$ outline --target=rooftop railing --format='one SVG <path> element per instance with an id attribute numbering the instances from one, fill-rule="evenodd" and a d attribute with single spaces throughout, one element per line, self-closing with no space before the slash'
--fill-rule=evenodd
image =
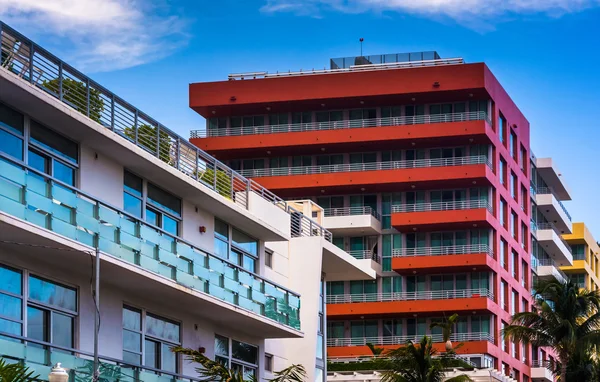
<path id="1" fill-rule="evenodd" d="M 490 203 L 486 200 L 465 200 L 463 201 L 440 202 L 393 205 L 392 208 L 392 213 L 420 212 L 439 211 L 461 210 L 478 209 L 486 209 L 493 214 L 493 209 Z"/>
<path id="2" fill-rule="evenodd" d="M 367 71 L 391 69 L 400 69 L 435 66 L 441 66 L 463 64 L 464 60 L 461 58 L 450 58 L 448 59 L 438 59 L 402 62 L 395 62 L 378 64 L 362 65 L 353 65 L 347 68 L 333 69 L 315 69 L 303 71 L 287 72 L 282 72 L 270 73 L 266 71 L 262 71 L 243 73 L 228 74 L 228 80 L 246 80 L 264 78 L 271 78 L 284 77 L 326 74 L 343 73 L 359 71 Z"/>
<path id="3" fill-rule="evenodd" d="M 0 66 L 17 77 L 27 82 L 104 127 L 112 131 L 158 159 L 239 206 L 248 209 L 250 191 L 290 213 L 298 214 L 287 205 L 285 201 L 257 183 L 244 177 L 169 129 L 74 68 L 1 21 L 0 23 Z M 321 233 L 328 238 L 332 236 L 322 229 L 298 231 L 304 234 Z M 302 221 L 302 225 L 319 226 L 308 217 L 295 217 Z"/>
<path id="4" fill-rule="evenodd" d="M 107 204 L 88 194 L 30 167 L 17 163 L 0 152 L 0 211 L 24 220 L 80 243 L 98 249 L 102 252 L 201 293 L 220 299 L 236 308 L 245 310 L 295 329 L 300 329 L 300 296 L 293 292 L 221 257 L 208 253 L 189 242 L 118 208 Z"/>
<path id="5" fill-rule="evenodd" d="M 365 346 L 369 343 L 376 345 L 405 345 L 408 341 L 419 342 L 423 336 L 415 335 L 416 336 L 406 335 L 401 336 L 389 336 L 363 337 L 327 338 L 327 347 L 356 346 Z M 494 342 L 494 335 L 486 332 L 475 332 L 471 333 L 453 333 L 450 338 L 453 341 L 461 342 L 476 341 L 485 341 Z M 434 334 L 432 335 L 427 335 L 431 337 L 433 343 L 439 343 L 444 342 L 442 334 Z"/>
<path id="6" fill-rule="evenodd" d="M 491 168 L 491 164 L 486 156 L 481 155 L 479 156 L 471 156 L 447 158 L 426 159 L 394 161 L 341 164 L 326 165 L 318 166 L 306 166 L 256 169 L 241 170 L 240 173 L 251 178 L 257 177 L 280 176 L 305 175 L 346 172 L 353 172 L 374 171 L 404 169 L 459 166 L 484 164 Z"/>
<path id="7" fill-rule="evenodd" d="M 531 187 L 532 195 L 543 194 L 549 194 L 553 195 L 570 221 L 572 221 L 572 218 L 568 211 L 553 189 L 549 187 L 536 187 L 532 185 Z"/>
<path id="8" fill-rule="evenodd" d="M 428 256 L 451 255 L 470 254 L 485 253 L 492 257 L 493 257 L 493 252 L 491 247 L 486 244 L 472 244 L 468 245 L 437 246 L 431 247 L 410 248 L 392 249 L 392 257 Z"/>
<path id="9" fill-rule="evenodd" d="M 381 217 L 380 214 L 376 210 L 369 206 L 361 206 L 359 207 L 352 207 L 332 208 L 324 209 L 324 216 L 327 217 L 351 216 L 360 215 L 371 215 L 380 221 Z"/>
<path id="10" fill-rule="evenodd" d="M 467 289 L 447 290 L 431 291 L 409 292 L 370 293 L 360 294 L 327 295 L 327 304 L 333 304 L 376 302 L 409 301 L 420 300 L 436 300 L 464 298 L 485 297 L 494 300 L 493 292 L 487 288 L 479 288 L 477 289 Z"/>
<path id="11" fill-rule="evenodd" d="M 94 372 L 94 357 L 92 353 L 73 348 L 65 347 L 28 337 L 21 336 L 6 332 L 0 332 L 0 358 L 20 361 L 37 372 L 41 372 L 39 366 L 46 367 L 49 374 L 53 365 L 60 361 L 62 367 L 69 371 L 69 381 L 92 381 Z M 127 382 L 151 381 L 174 382 L 201 382 L 201 379 L 170 372 L 139 364 L 134 364 L 110 357 L 100 356 L 99 372 L 103 380 Z M 40 376 L 42 380 L 46 379 L 47 374 Z"/>
<path id="12" fill-rule="evenodd" d="M 363 119 L 349 119 L 334 121 L 299 123 L 291 123 L 272 125 L 241 127 L 215 128 L 193 130 L 189 133 L 191 138 L 255 135 L 300 132 L 357 128 L 367 128 L 391 126 L 398 126 L 439 123 L 458 122 L 482 120 L 492 123 L 486 111 L 473 111 L 471 112 L 466 112 L 439 114 L 432 114 L 412 116 L 390 117 Z"/>

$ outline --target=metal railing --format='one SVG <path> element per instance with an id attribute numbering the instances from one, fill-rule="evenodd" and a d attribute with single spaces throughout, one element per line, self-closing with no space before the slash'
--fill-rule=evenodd
<path id="1" fill-rule="evenodd" d="M 250 178 L 258 177 L 277 176 L 304 175 L 346 172 L 354 172 L 388 170 L 438 167 L 444 167 L 485 164 L 491 168 L 491 164 L 486 156 L 481 155 L 479 156 L 472 156 L 448 158 L 427 159 L 360 163 L 352 163 L 316 166 L 304 166 L 273 168 L 253 169 L 241 170 L 240 173 Z"/>
<path id="2" fill-rule="evenodd" d="M 553 223 L 547 222 L 537 222 L 536 225 L 537 230 L 552 230 L 557 235 L 560 240 L 565 246 L 569 253 L 572 255 L 572 248 L 562 236 L 562 235 L 558 229 Z"/>
<path id="3" fill-rule="evenodd" d="M 440 66 L 463 64 L 464 60 L 461 58 L 451 58 L 443 59 L 439 59 L 399 62 L 364 65 L 353 65 L 347 68 L 333 69 L 314 69 L 305 71 L 283 72 L 270 73 L 266 71 L 262 71 L 243 73 L 228 74 L 228 80 L 245 80 L 261 78 L 269 78 L 286 77 L 325 74 L 345 73 L 353 71 L 367 71 L 391 69 L 400 69 L 421 67 Z"/>
<path id="4" fill-rule="evenodd" d="M 533 360 L 531 363 L 531 368 L 545 368 L 549 370 L 552 370 L 552 363 L 548 360 Z"/>
<path id="5" fill-rule="evenodd" d="M 493 213 L 492 205 L 486 200 L 465 200 L 463 201 L 440 202 L 393 205 L 392 208 L 392 213 L 420 212 L 437 211 L 457 210 L 480 209 L 484 208 Z"/>
<path id="6" fill-rule="evenodd" d="M 380 261 L 378 254 L 377 254 L 371 250 L 350 250 L 346 252 L 355 258 L 361 260 L 368 259 L 373 260 L 379 263 Z"/>
<path id="7" fill-rule="evenodd" d="M 398 126 L 439 123 L 472 121 L 481 120 L 491 123 L 487 112 L 483 111 L 468 112 L 394 117 L 389 117 L 365 119 L 347 119 L 335 121 L 296 123 L 291 123 L 271 125 L 240 127 L 215 128 L 192 130 L 190 133 L 190 138 L 199 138 L 233 136 L 254 135 L 299 132 L 326 130 L 332 130 L 356 128 L 367 128 L 391 126 Z"/>
<path id="8" fill-rule="evenodd" d="M 384 356 L 365 355 L 367 356 L 350 356 L 332 357 L 328 357 L 327 360 L 328 363 L 337 363 L 335 364 L 343 363 L 356 363 L 371 362 L 377 360 L 388 360 L 390 357 Z M 451 358 L 457 359 L 462 361 L 475 367 L 475 363 L 469 360 L 468 355 L 452 355 Z M 440 358 L 440 355 L 435 355 L 431 358 Z M 445 357 L 449 357 L 448 355 L 444 355 Z M 476 356 L 475 354 L 471 356 Z"/>
<path id="9" fill-rule="evenodd" d="M 94 353 L 83 351 L 78 349 L 61 346 L 47 342 L 6 332 L 0 332 L 0 358 L 16 360 L 24 362 L 27 367 L 33 364 L 41 364 L 49 368 L 57 362 L 61 362 L 62 366 L 69 371 L 69 380 L 78 381 L 91 381 L 94 373 Z M 183 375 L 162 370 L 139 364 L 134 364 L 110 357 L 100 356 L 99 372 L 102 380 L 110 380 L 126 382 L 136 382 L 150 380 L 158 380 L 166 382 L 201 382 L 202 379 Z M 44 380 L 47 376 L 41 376 Z"/>
<path id="10" fill-rule="evenodd" d="M 567 216 L 570 222 L 571 220 L 572 222 L 572 218 L 568 211 L 553 189 L 549 187 L 535 187 L 533 184 L 530 188 L 531 191 L 532 189 L 532 195 L 543 194 L 550 194 L 554 196 L 563 211 Z"/>
<path id="11" fill-rule="evenodd" d="M 479 289 L 447 290 L 431 291 L 409 292 L 370 293 L 360 294 L 327 295 L 326 300 L 328 304 L 358 303 L 371 302 L 384 302 L 401 301 L 424 300 L 438 300 L 464 298 L 486 297 L 492 300 L 494 299 L 493 292 L 487 288 L 477 288 Z"/>
<path id="12" fill-rule="evenodd" d="M 407 335 L 401 336 L 387 336 L 367 337 L 327 338 L 327 347 L 356 346 L 365 346 L 369 343 L 375 345 L 404 345 L 409 341 L 418 342 L 422 339 L 423 335 L 417 335 L 413 336 Z M 450 338 L 453 341 L 463 342 L 474 341 L 485 341 L 494 342 L 494 338 L 493 334 L 484 332 L 475 332 L 473 333 L 453 333 Z M 439 343 L 443 342 L 443 336 L 440 334 L 427 335 L 432 338 L 432 343 Z"/>
<path id="13" fill-rule="evenodd" d="M 239 206 L 248 209 L 250 191 L 290 213 L 293 212 L 284 200 L 252 180 L 246 178 L 222 163 L 102 86 L 4 23 L 0 21 L 0 66 L 25 81 L 36 87 L 104 127 L 112 131 L 158 159 Z M 332 236 L 320 230 L 302 230 L 302 234 L 321 233 L 328 238 Z M 302 225 L 317 225 L 310 218 L 302 216 Z"/>
<path id="14" fill-rule="evenodd" d="M 487 244 L 470 244 L 468 245 L 461 245 L 443 246 L 431 247 L 409 248 L 392 249 L 392 257 L 426 256 L 449 255 L 469 254 L 482 253 L 486 253 L 493 258 L 493 249 Z"/>
<path id="15" fill-rule="evenodd" d="M 97 198 L 29 166 L 21 164 L 0 152 L 0 211 L 11 215 L 70 239 L 99 250 L 111 256 L 177 283 L 182 286 L 217 298 L 235 307 L 299 330 L 300 326 L 300 295 L 257 274 L 214 254 L 207 252 L 191 243 L 117 207 L 104 203 Z"/>
<path id="16" fill-rule="evenodd" d="M 324 216 L 327 217 L 353 216 L 358 215 L 371 215 L 377 219 L 377 220 L 381 220 L 381 216 L 376 210 L 369 206 L 361 206 L 359 207 L 352 207 L 332 208 L 324 209 Z"/>
<path id="17" fill-rule="evenodd" d="M 567 275 L 562 271 L 553 259 L 536 259 L 535 266 L 535 273 L 539 276 L 540 267 L 544 266 L 545 267 L 551 267 L 552 276 L 556 278 L 558 281 L 565 282 L 569 279 Z M 533 268 L 533 263 L 532 266 Z"/>

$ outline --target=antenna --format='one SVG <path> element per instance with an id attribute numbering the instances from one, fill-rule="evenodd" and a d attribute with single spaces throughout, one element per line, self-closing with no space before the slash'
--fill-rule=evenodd
<path id="1" fill-rule="evenodd" d="M 361 37 L 359 40 L 360 44 L 360 55 L 362 58 L 363 54 L 363 46 L 364 38 Z"/>

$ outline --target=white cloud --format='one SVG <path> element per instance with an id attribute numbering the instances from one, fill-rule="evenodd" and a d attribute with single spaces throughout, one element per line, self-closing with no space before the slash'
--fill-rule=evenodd
<path id="1" fill-rule="evenodd" d="M 151 0 L 0 0 L 0 16 L 5 22 L 26 35 L 44 40 L 40 44 L 51 43 L 57 36 L 60 41 L 59 50 L 65 59 L 72 60 L 74 65 L 85 71 L 107 71 L 126 68 L 157 60 L 170 54 L 187 43 L 187 37 L 184 32 L 185 23 L 180 17 L 169 14 L 169 9 L 165 6 L 161 7 Z"/>
<path id="2" fill-rule="evenodd" d="M 525 13 L 530 14 L 542 13 L 552 16 L 559 16 L 563 14 L 576 12 L 600 5 L 600 0 L 267 0 L 266 4 L 260 9 L 264 12 L 270 13 L 281 12 L 293 12 L 299 14 L 320 17 L 323 10 L 331 10 L 352 13 L 392 11 L 421 15 L 429 17 L 447 17 L 455 20 L 460 23 L 480 25 L 484 21 L 488 22 L 499 16 L 506 16 Z"/>

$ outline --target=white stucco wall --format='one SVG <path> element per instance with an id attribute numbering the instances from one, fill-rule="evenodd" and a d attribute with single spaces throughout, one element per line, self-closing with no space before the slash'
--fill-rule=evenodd
<path id="1" fill-rule="evenodd" d="M 97 152 L 84 145 L 80 145 L 80 154 L 79 188 L 83 191 L 109 204 L 119 208 L 123 208 L 123 195 L 124 167 L 105 154 Z"/>

